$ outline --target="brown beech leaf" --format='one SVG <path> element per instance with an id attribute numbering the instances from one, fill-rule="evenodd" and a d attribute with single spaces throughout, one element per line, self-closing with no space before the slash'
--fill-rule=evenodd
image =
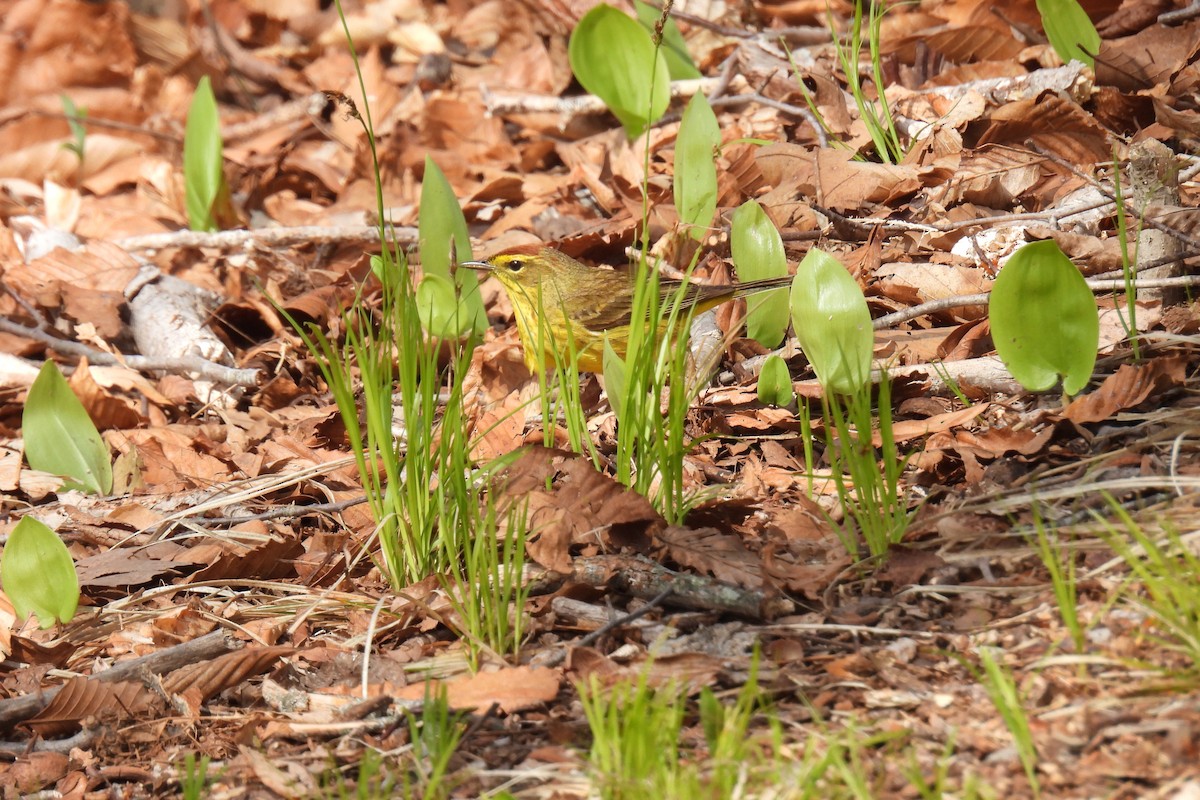
<path id="1" fill-rule="evenodd" d="M 531 448 L 507 471 L 509 496 L 526 498 L 528 505 L 527 525 L 532 533 L 528 542 L 528 551 L 531 558 L 548 569 L 563 573 L 571 571 L 569 548 L 576 545 L 600 547 L 609 552 L 629 548 L 643 552 L 650 548 L 654 532 L 665 526 L 665 522 L 646 498 L 596 470 L 589 462 L 577 456 L 543 448 Z M 547 478 L 551 480 L 551 489 L 545 488 Z"/>
<path id="2" fill-rule="evenodd" d="M 850 564 L 850 559 L 843 550 L 839 553 L 833 549 L 837 544 L 832 544 L 824 559 L 816 563 L 810 557 L 802 561 L 784 545 L 772 542 L 764 546 L 762 554 L 764 573 L 774 584 L 792 593 L 800 594 L 812 600 L 819 600 L 823 591 L 836 576 Z"/>
<path id="3" fill-rule="evenodd" d="M 96 716 L 126 718 L 142 714 L 163 698 L 141 683 L 130 681 L 110 682 L 82 677 L 77 677 L 67 682 L 49 703 L 38 714 L 21 724 L 41 736 L 51 738 L 74 732 L 86 718 Z"/>
<path id="4" fill-rule="evenodd" d="M 157 542 L 145 547 L 133 548 L 110 548 L 77 561 L 76 566 L 81 588 L 104 588 L 140 586 L 165 577 L 175 577 L 180 570 L 193 567 L 203 562 L 189 559 L 187 549 L 173 542 Z"/>
<path id="5" fill-rule="evenodd" d="M 295 653 L 295 647 L 278 647 L 247 648 L 233 652 L 210 661 L 189 665 L 176 670 L 164 677 L 162 683 L 164 690 L 173 695 L 189 694 L 203 701 L 223 690 L 239 684 L 247 678 L 265 671 L 270 668 L 281 658 Z"/>
<path id="6" fill-rule="evenodd" d="M 899 545 L 894 545 L 889 548 L 883 568 L 876 574 L 876 578 L 897 587 L 905 587 L 918 583 L 928 572 L 944 565 L 945 561 L 935 553 Z"/>
<path id="7" fill-rule="evenodd" d="M 210 561 L 208 566 L 188 578 L 187 582 L 202 582 L 248 577 L 261 580 L 273 580 L 292 577 L 296 574 L 295 560 L 304 554 L 304 547 L 296 538 L 270 539 L 253 548 L 238 543 L 228 543 L 222 547 L 227 550 L 214 561 Z"/>
<path id="8" fill-rule="evenodd" d="M 1118 411 L 1134 407 L 1145 401 L 1151 396 L 1183 385 L 1187 364 L 1184 356 L 1171 356 L 1152 360 L 1139 365 L 1123 365 L 1094 391 L 1076 398 L 1064 409 L 1063 416 L 1077 423 L 1093 423 L 1107 419 Z"/>
<path id="9" fill-rule="evenodd" d="M 524 666 L 504 668 L 493 672 L 480 672 L 474 675 L 443 682 L 451 708 L 485 710 L 495 702 L 505 714 L 537 706 L 554 700 L 558 693 L 561 677 L 557 670 Z M 434 693 L 439 682 L 434 681 L 430 684 L 417 683 L 398 690 L 396 696 L 402 699 L 419 700 Z"/>
<path id="10" fill-rule="evenodd" d="M 670 558 L 680 565 L 729 583 L 748 588 L 760 588 L 763 583 L 761 558 L 745 548 L 741 537 L 712 528 L 693 529 L 680 526 L 670 526 L 656 535 L 656 540 L 664 545 Z"/>

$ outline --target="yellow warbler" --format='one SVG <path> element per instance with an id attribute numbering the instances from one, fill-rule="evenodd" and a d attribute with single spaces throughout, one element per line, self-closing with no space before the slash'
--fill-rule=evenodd
<path id="1" fill-rule="evenodd" d="M 459 266 L 488 271 L 498 279 L 509 296 L 524 349 L 525 362 L 532 373 L 553 364 L 555 353 L 564 359 L 569 357 L 572 345 L 579 371 L 602 372 L 603 343 L 606 336 L 618 355 L 625 356 L 631 322 L 635 277 L 629 273 L 585 266 L 564 253 L 549 247 L 527 246 L 506 251 L 482 261 L 463 262 Z M 684 314 L 693 307 L 698 313 L 747 294 L 789 286 L 793 278 L 786 276 L 729 285 L 710 285 L 689 283 L 680 311 Z M 673 280 L 659 280 L 660 307 L 668 309 L 682 282 Z"/>

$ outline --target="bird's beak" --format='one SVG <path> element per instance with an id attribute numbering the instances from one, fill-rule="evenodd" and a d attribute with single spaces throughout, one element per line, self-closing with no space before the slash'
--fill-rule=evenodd
<path id="1" fill-rule="evenodd" d="M 479 271 L 493 271 L 493 266 L 492 265 L 482 261 L 468 261 L 464 262 L 460 262 L 457 266 L 460 268 L 467 268 Z"/>

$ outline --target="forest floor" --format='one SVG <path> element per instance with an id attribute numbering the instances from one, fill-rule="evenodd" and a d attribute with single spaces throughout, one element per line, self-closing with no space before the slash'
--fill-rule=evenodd
<path id="1" fill-rule="evenodd" d="M 850 95 L 830 24 L 844 35 L 854 15 L 846 0 L 677 3 L 675 19 L 701 78 L 680 82 L 669 112 L 635 140 L 572 78 L 567 38 L 592 3 L 581 0 L 346 2 L 366 98 L 334 8 L 316 0 L 159 2 L 0 0 L 0 530 L 4 538 L 28 514 L 56 529 L 74 558 L 84 599 L 73 621 L 41 629 L 0 600 L 0 781 L 6 797 L 53 791 L 60 797 L 550 797 L 1200 798 L 1200 589 L 1195 581 L 1198 318 L 1183 279 L 1139 271 L 1136 297 L 1125 296 L 1121 229 L 1166 271 L 1193 264 L 1199 115 L 1195 94 L 1200 25 L 1174 0 L 1083 2 L 1103 40 L 1093 69 L 1063 63 L 1044 39 L 1035 0 L 895 3 L 881 21 L 877 63 L 904 157 L 884 164 Z M 836 257 L 863 288 L 877 325 L 875 358 L 892 370 L 893 435 L 906 457 L 899 490 L 912 516 L 900 542 L 873 561 L 846 552 L 857 535 L 838 496 L 822 434 L 807 437 L 799 409 L 760 403 L 755 370 L 767 348 L 740 336 L 734 303 L 717 314 L 730 339 L 721 368 L 689 412 L 685 479 L 708 498 L 677 526 L 587 458 L 542 444 L 537 381 L 525 367 L 509 301 L 494 279 L 481 284 L 490 327 L 471 357 L 462 412 L 478 464 L 527 448 L 508 475 L 531 504 L 527 630 L 519 652 L 472 667 L 439 575 L 397 589 L 379 569 L 374 521 L 340 416 L 314 359 L 278 309 L 336 335 L 361 283 L 375 304 L 369 256 L 380 251 L 372 151 L 349 102 L 374 120 L 385 208 L 397 247 L 415 252 L 427 158 L 440 168 L 462 206 L 478 259 L 515 246 L 549 242 L 586 263 L 625 267 L 640 229 L 678 269 L 687 265 L 670 188 L 683 102 L 701 91 L 720 120 L 717 217 L 701 243 L 698 276 L 730 282 L 729 214 L 753 198 L 780 230 L 792 267 L 814 246 Z M 1093 378 L 1076 398 L 1024 391 L 995 356 L 984 293 L 1018 244 L 1052 239 L 1095 286 L 1101 338 Z M 22 407 L 41 362 L 56 359 L 116 458 L 114 491 L 106 497 L 70 492 L 23 461 Z M 216 234 L 189 231 L 182 152 L 187 112 L 201 75 L 215 87 L 229 196 Z M 131 281 L 169 276 L 205 293 L 201 345 L 182 332 L 138 332 Z M 615 713 L 627 728 L 599 732 L 586 687 L 641 680 L 660 690 Z M 610 460 L 615 422 L 595 376 L 584 376 L 590 435 Z M 638 783 L 632 761 L 606 767 L 599 752 L 613 740 L 666 760 Z M 803 355 L 791 344 L 783 352 L 805 403 L 821 393 Z M 712 701 L 725 709 L 726 737 L 714 735 Z M 867 47 L 861 51 L 867 93 L 877 95 Z M 183 346 L 142 364 L 155 341 Z M 1112 189 L 1119 178 L 1129 207 L 1119 216 Z M 752 708 L 738 729 L 738 697 Z"/>

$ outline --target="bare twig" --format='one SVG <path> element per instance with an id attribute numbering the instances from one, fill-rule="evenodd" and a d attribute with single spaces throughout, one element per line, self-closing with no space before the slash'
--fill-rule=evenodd
<path id="1" fill-rule="evenodd" d="M 1028 141 L 1025 145 L 1046 159 L 1067 170 L 1077 177 L 1091 184 L 1115 204 L 1117 200 L 1116 195 L 1100 183 L 1092 176 L 1082 171 L 1075 165 L 1040 146 L 1036 142 Z M 1200 241 L 1194 238 L 1185 232 L 1177 229 L 1157 219 L 1153 215 L 1141 212 L 1126 201 L 1124 206 L 1128 214 L 1132 217 L 1140 220 L 1146 225 L 1169 235 L 1186 244 L 1195 250 L 1200 252 Z"/>
<path id="2" fill-rule="evenodd" d="M 880 317 L 873 320 L 874 330 L 880 330 L 919 317 L 959 307 L 989 304 L 990 292 L 968 295 L 960 295 L 927 302 Z M 1200 275 L 1195 276 L 1181 276 L 1173 278 L 1137 279 L 1131 282 L 1130 288 L 1162 288 L 1200 285 Z M 1125 291 L 1127 285 L 1123 279 L 1090 279 L 1085 282 L 1093 292 Z"/>
<path id="3" fill-rule="evenodd" d="M 191 373 L 215 382 L 233 386 L 256 386 L 260 371 L 256 369 L 240 369 L 219 364 L 199 358 L 152 359 L 137 355 L 118 356 L 75 342 L 61 339 L 43 330 L 27 327 L 0 317 L 0 330 L 39 342 L 58 353 L 79 358 L 87 358 L 91 364 L 104 366 L 121 365 L 143 372 L 162 371 L 177 373 Z"/>
<path id="4" fill-rule="evenodd" d="M 291 505 L 278 507 L 256 514 L 239 516 L 217 517 L 208 517 L 198 516 L 184 519 L 179 521 L 193 520 L 199 523 L 223 525 L 235 525 L 251 522 L 294 517 L 317 513 L 334 513 L 367 502 L 367 497 L 363 495 L 342 501 L 304 505 Z"/>
<path id="5" fill-rule="evenodd" d="M 571 647 L 585 647 L 589 646 L 611 631 L 628 625 L 644 616 L 662 604 L 671 594 L 673 590 L 669 585 L 638 609 L 632 612 L 612 619 L 607 623 L 586 635 L 576 642 L 569 643 Z M 565 659 L 568 649 L 565 645 L 539 659 L 539 666 L 552 667 L 562 663 Z"/>
<path id="6" fill-rule="evenodd" d="M 144 671 L 158 675 L 165 674 L 184 666 L 210 660 L 241 648 L 244 644 L 233 638 L 227 631 L 219 630 L 181 644 L 154 652 L 149 655 L 121 662 L 109 669 L 91 676 L 92 680 L 111 682 L 137 678 Z M 0 701 L 0 727 L 8 727 L 37 713 L 49 703 L 62 687 L 53 687 L 32 694 Z"/>
<path id="7" fill-rule="evenodd" d="M 212 233 L 196 231 L 184 231 L 129 237 L 118 240 L 114 243 L 128 251 L 160 250 L 172 248 L 208 248 L 228 250 L 250 246 L 268 247 L 284 247 L 308 244 L 373 244 L 379 241 L 378 226 L 365 226 L 358 227 L 341 227 L 307 226 L 224 231 Z M 417 229 L 409 227 L 388 228 L 390 243 L 411 244 L 417 242 Z"/>
<path id="8" fill-rule="evenodd" d="M 1158 22 L 1164 25 L 1177 25 L 1200 16 L 1200 2 L 1196 2 L 1184 8 L 1164 13 L 1158 16 Z"/>

